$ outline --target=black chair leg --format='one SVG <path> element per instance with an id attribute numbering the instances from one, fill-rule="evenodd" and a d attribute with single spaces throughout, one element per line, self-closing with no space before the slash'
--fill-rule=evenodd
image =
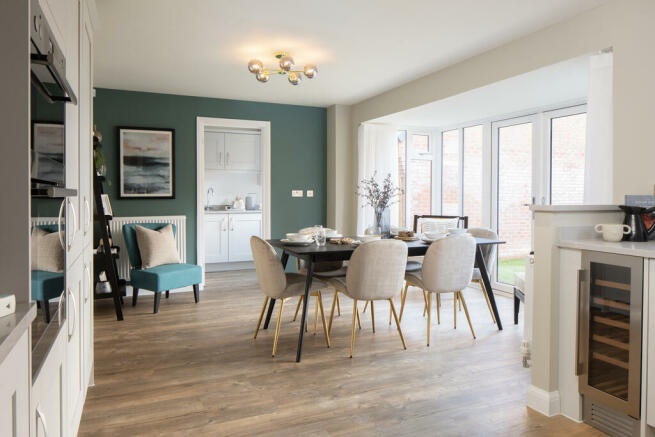
<path id="1" fill-rule="evenodd" d="M 520 303 L 520 299 L 517 293 L 516 289 L 514 289 L 514 324 L 517 325 L 518 323 L 519 313 Z"/>
<path id="2" fill-rule="evenodd" d="M 42 302 L 41 300 L 41 306 L 43 309 L 44 315 L 44 319 L 46 323 L 46 324 L 50 322 L 50 316 L 49 303 L 47 300 L 43 300 Z"/>
<path id="3" fill-rule="evenodd" d="M 161 297 L 161 292 L 155 292 L 154 301 L 154 312 L 155 314 L 158 313 L 159 306 Z"/>
<path id="4" fill-rule="evenodd" d="M 135 306 L 137 303 L 137 301 L 139 290 L 138 288 L 133 288 L 132 295 L 132 306 Z"/>
<path id="5" fill-rule="evenodd" d="M 170 294 L 170 290 L 166 290 L 165 295 L 166 299 L 168 299 Z"/>
<path id="6" fill-rule="evenodd" d="M 193 290 L 195 303 L 198 303 L 199 301 L 199 284 L 194 284 L 193 286 Z"/>

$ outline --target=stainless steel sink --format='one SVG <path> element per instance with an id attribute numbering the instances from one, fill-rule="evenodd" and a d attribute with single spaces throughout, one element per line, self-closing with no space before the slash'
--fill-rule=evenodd
<path id="1" fill-rule="evenodd" d="M 226 206 L 224 205 L 211 205 L 213 206 L 205 207 L 205 211 L 227 211 Z"/>

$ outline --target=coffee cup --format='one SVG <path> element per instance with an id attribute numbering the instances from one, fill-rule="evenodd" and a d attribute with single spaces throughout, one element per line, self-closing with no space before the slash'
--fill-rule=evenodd
<path id="1" fill-rule="evenodd" d="M 623 224 L 597 224 L 594 228 L 596 232 L 601 233 L 603 238 L 605 241 L 616 242 L 621 241 L 624 235 L 628 234 L 632 231 L 630 226 Z"/>

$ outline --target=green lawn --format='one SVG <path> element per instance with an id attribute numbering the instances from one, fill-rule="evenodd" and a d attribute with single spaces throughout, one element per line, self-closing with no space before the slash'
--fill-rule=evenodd
<path id="1" fill-rule="evenodd" d="M 525 258 L 512 258 L 510 259 L 505 259 L 499 260 L 498 264 L 499 270 L 499 282 L 506 283 L 512 285 L 514 284 L 514 272 L 525 272 Z"/>

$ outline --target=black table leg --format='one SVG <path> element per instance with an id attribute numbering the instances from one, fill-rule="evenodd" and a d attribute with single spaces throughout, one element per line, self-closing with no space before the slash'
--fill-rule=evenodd
<path id="1" fill-rule="evenodd" d="M 296 363 L 301 361 L 302 348 L 303 340 L 305 329 L 306 318 L 310 292 L 311 288 L 313 271 L 313 262 L 310 258 L 307 263 L 307 275 L 305 291 L 303 303 L 303 307 L 300 326 L 298 343 L 297 352 Z"/>
<path id="2" fill-rule="evenodd" d="M 275 304 L 275 299 L 270 298 L 270 301 L 263 329 L 267 329 L 270 321 Z M 286 265 L 288 261 L 289 255 L 285 252 L 283 252 L 281 258 L 281 262 L 284 270 L 286 267 Z"/>
<path id="3" fill-rule="evenodd" d="M 493 291 L 488 274 L 481 248 L 479 245 L 476 248 L 476 264 L 481 274 L 482 279 L 484 286 L 484 291 L 487 295 L 489 299 L 496 322 L 499 330 L 502 330 L 502 323 L 499 316 L 497 307 Z"/>

